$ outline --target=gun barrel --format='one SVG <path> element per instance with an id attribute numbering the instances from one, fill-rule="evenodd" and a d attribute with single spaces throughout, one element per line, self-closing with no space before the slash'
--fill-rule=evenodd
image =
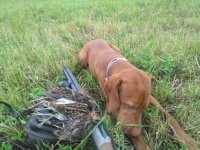
<path id="1" fill-rule="evenodd" d="M 102 130 L 101 132 L 100 128 L 98 128 L 93 132 L 92 137 L 98 150 L 108 149 L 109 150 L 114 150 L 113 147 L 111 139 L 108 135 L 104 137 L 102 134 Z"/>
<path id="2" fill-rule="evenodd" d="M 79 92 L 81 89 L 80 85 L 79 85 L 74 76 L 69 68 L 65 67 L 64 68 L 63 70 L 64 74 L 68 80 L 68 82 L 72 89 Z"/>
<path id="3" fill-rule="evenodd" d="M 92 137 L 98 150 L 108 149 L 111 150 L 116 150 L 116 145 L 114 144 L 113 146 L 112 141 L 108 133 L 103 125 L 104 124 L 100 124 L 95 130 L 92 135 Z M 67 85 L 74 90 L 78 92 L 81 91 L 81 88 L 79 84 L 71 71 L 68 67 L 64 67 L 63 71 L 65 76 L 66 77 L 68 81 L 67 80 L 68 84 Z"/>

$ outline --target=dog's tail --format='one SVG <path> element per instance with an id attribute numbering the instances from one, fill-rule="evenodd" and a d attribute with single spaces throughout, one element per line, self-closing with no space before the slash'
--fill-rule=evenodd
<path id="1" fill-rule="evenodd" d="M 163 115 L 165 115 L 166 119 L 168 119 L 170 124 L 170 126 L 171 128 L 181 141 L 182 141 L 187 145 L 188 149 L 189 150 L 197 150 L 198 142 L 196 141 L 188 135 L 185 132 L 181 127 L 175 118 L 174 118 L 167 112 L 165 110 L 156 99 L 152 96 L 151 95 L 150 100 L 151 104 L 159 108 Z"/>

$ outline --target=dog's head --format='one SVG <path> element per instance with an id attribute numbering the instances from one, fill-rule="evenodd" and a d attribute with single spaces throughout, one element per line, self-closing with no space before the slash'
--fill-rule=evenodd
<path id="1" fill-rule="evenodd" d="M 110 76 L 108 82 L 107 80 L 106 88 L 107 86 L 108 103 L 107 107 L 109 112 L 115 115 L 117 119 L 117 121 L 121 123 L 124 130 L 126 134 L 133 136 L 139 136 L 141 132 L 142 127 L 141 126 L 142 114 L 145 108 L 147 108 L 150 102 L 151 84 L 151 79 L 146 73 L 141 70 L 137 69 L 131 70 L 133 69 L 127 69 L 117 74 Z"/>

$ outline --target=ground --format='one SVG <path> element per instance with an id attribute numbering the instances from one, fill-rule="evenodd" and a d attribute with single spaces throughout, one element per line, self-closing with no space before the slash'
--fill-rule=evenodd
<path id="1" fill-rule="evenodd" d="M 92 96 L 96 99 L 98 107 L 105 116 L 105 103 L 99 102 L 103 97 L 96 81 L 88 70 L 80 67 L 77 56 L 84 43 L 92 39 L 101 38 L 106 40 L 121 48 L 123 54 L 131 63 L 153 75 L 155 79 L 153 85 L 152 92 L 155 97 L 160 101 L 164 108 L 174 116 L 188 134 L 198 141 L 200 141 L 200 34 L 200 0 L 194 0 L 121 0 L 117 1 L 99 0 L 61 0 L 57 1 L 53 0 L 0 0 L 0 99 L 13 105 L 17 111 L 21 112 L 30 106 L 29 101 L 42 94 L 53 85 L 60 84 L 62 76 L 62 70 L 63 66 L 69 66 L 73 71 L 82 87 L 88 90 Z M 142 133 L 144 138 L 153 150 L 171 150 L 186 149 L 184 144 L 178 140 L 169 127 L 168 122 L 163 121 L 161 116 L 156 108 L 151 107 L 146 110 L 144 114 L 143 121 L 145 127 Z M 8 139 L 24 139 L 24 132 L 23 127 L 26 120 L 21 120 L 21 124 L 11 117 L 4 115 L 5 108 L 0 107 L 0 135 Z M 114 123 L 110 116 L 106 116 L 105 123 L 113 139 L 120 147 L 120 149 L 134 149 L 124 136 L 118 125 Z M 93 147 L 91 140 L 85 140 L 85 145 L 82 149 L 88 149 L 88 147 Z M 0 149 L 10 149 L 10 145 L 4 143 L 0 145 Z M 60 149 L 71 149 L 69 145 Z"/>

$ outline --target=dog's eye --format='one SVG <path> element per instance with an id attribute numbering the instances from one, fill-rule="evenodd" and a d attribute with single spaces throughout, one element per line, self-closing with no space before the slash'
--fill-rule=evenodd
<path id="1" fill-rule="evenodd" d="M 128 110 L 132 113 L 135 113 L 136 112 L 136 108 L 134 107 L 132 107 Z"/>
<path id="2" fill-rule="evenodd" d="M 127 105 L 128 111 L 132 113 L 136 112 L 136 110 L 135 106 L 133 106 Z"/>

